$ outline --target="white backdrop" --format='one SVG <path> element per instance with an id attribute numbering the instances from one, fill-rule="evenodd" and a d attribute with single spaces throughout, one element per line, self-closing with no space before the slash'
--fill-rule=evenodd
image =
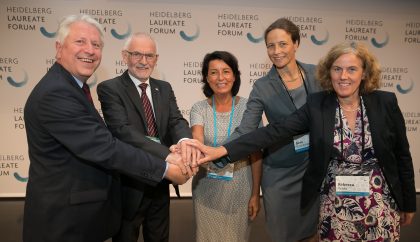
<path id="1" fill-rule="evenodd" d="M 0 32 L 2 37 L 0 51 L 0 197 L 24 197 L 29 163 L 23 117 L 23 109 L 27 96 L 54 61 L 54 36 L 58 22 L 64 15 L 82 13 L 90 14 L 103 24 L 105 33 L 105 46 L 101 66 L 88 82 L 92 88 L 96 109 L 101 110 L 95 91 L 97 83 L 121 74 L 125 69 L 120 54 L 124 40 L 130 33 L 141 31 L 150 33 L 157 40 L 160 57 L 153 77 L 164 79 L 172 84 L 180 108 L 185 118 L 189 121 L 189 111 L 193 103 L 204 98 L 201 89 L 201 61 L 206 53 L 216 50 L 228 50 L 238 58 L 242 76 L 242 83 L 239 95 L 247 97 L 255 80 L 264 75 L 271 66 L 266 54 L 263 38 L 263 30 L 278 17 L 288 17 L 300 27 L 302 40 L 298 53 L 298 60 L 315 64 L 333 45 L 346 40 L 364 41 L 377 56 L 382 65 L 383 90 L 395 92 L 406 121 L 408 138 L 410 142 L 415 168 L 417 191 L 420 192 L 420 153 L 419 148 L 420 93 L 419 82 L 420 70 L 418 62 L 420 52 L 420 1 L 407 1 L 378 0 L 370 1 L 356 0 L 343 4 L 333 0 L 308 1 L 296 0 L 260 0 L 256 2 L 249 0 L 207 0 L 203 1 L 185 0 L 114 1 L 100 0 L 85 1 L 77 0 L 21 1 L 1 0 L 0 13 Z M 191 196 L 191 184 L 187 183 L 179 188 L 184 196 Z"/>

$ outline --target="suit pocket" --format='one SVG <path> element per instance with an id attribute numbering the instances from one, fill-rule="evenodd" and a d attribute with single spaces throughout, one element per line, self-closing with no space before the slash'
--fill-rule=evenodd
<path id="1" fill-rule="evenodd" d="M 89 203 L 94 202 L 98 202 L 105 201 L 107 198 L 108 191 L 105 189 L 97 189 L 95 190 L 81 191 L 73 192 L 71 193 L 70 198 L 70 204 L 74 205 L 77 204 Z"/>

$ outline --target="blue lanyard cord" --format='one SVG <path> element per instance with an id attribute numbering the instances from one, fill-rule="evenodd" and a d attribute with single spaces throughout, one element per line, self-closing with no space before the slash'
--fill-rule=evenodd
<path id="1" fill-rule="evenodd" d="M 212 97 L 213 119 L 214 127 L 214 134 L 213 147 L 216 147 L 217 145 L 218 130 L 217 127 L 217 119 L 215 103 L 214 94 Z M 227 132 L 227 137 L 229 137 L 231 132 L 232 123 L 233 119 L 234 110 L 235 96 L 233 96 L 232 99 L 232 104 L 229 121 L 229 124 Z"/>

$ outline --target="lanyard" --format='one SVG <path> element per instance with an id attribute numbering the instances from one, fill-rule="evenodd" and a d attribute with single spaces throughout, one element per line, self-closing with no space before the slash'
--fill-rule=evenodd
<path id="1" fill-rule="evenodd" d="M 282 79 L 280 75 L 279 76 L 282 81 L 281 82 L 285 89 L 288 95 L 296 110 L 297 110 L 296 104 L 295 103 L 288 89 Z M 298 64 L 298 67 L 299 73 L 302 79 L 302 80 L 305 90 L 306 95 L 308 95 L 308 92 L 305 81 L 303 74 L 301 70 L 301 68 Z"/>
<path id="2" fill-rule="evenodd" d="M 364 160 L 364 155 L 363 155 L 365 143 L 365 139 L 364 124 L 364 116 L 363 109 L 362 98 L 360 95 L 360 104 L 361 112 L 362 118 L 361 116 L 362 130 L 362 149 L 361 153 L 362 163 Z M 341 155 L 344 161 L 344 153 L 343 134 L 343 123 L 341 107 L 339 103 L 338 104 L 339 111 L 340 127 L 341 131 L 340 135 L 341 151 Z M 357 121 L 357 118 L 356 119 Z"/>
<path id="3" fill-rule="evenodd" d="M 214 125 L 214 133 L 213 146 L 216 147 L 217 143 L 218 130 L 217 129 L 217 118 L 215 105 L 214 94 L 212 97 L 213 119 Z M 229 137 L 231 132 L 232 121 L 234 112 L 235 95 L 232 98 L 232 104 L 229 121 L 229 124 L 227 132 L 227 137 Z"/>

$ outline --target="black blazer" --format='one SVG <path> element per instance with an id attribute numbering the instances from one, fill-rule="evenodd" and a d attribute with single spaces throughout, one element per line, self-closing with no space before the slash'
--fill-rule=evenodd
<path id="1" fill-rule="evenodd" d="M 155 142 L 146 137 L 147 131 L 147 123 L 144 112 L 142 103 L 137 88 L 133 83 L 126 70 L 121 76 L 100 83 L 97 88 L 98 96 L 100 101 L 103 114 L 109 129 L 115 136 L 123 141 L 163 159 L 170 153 L 168 147 L 173 144 L 177 143 L 181 138 L 192 138 L 188 122 L 184 119 L 178 107 L 174 93 L 171 86 L 168 82 L 151 78 L 149 81 L 151 89 L 153 105 L 159 137 L 161 144 Z M 134 217 L 138 209 L 144 193 L 147 184 L 141 183 L 126 176 L 122 177 L 123 191 L 123 208 L 124 216 L 130 219 Z"/>
<path id="2" fill-rule="evenodd" d="M 279 140 L 285 139 L 301 133 L 310 132 L 310 147 L 309 151 L 310 161 L 303 179 L 301 202 L 301 208 L 305 211 L 317 197 L 328 167 L 332 155 L 333 141 L 333 133 L 337 103 L 335 93 L 320 92 L 308 96 L 307 103 L 282 122 L 277 122 L 240 137 L 232 142 L 225 145 L 231 160 L 237 160 L 247 154 L 275 143 Z M 362 97 L 364 101 L 371 131 L 373 146 L 375 153 L 390 189 L 401 211 L 412 212 L 416 210 L 416 203 L 413 166 L 407 138 L 404 119 L 400 110 L 394 93 L 379 91 L 375 91 Z"/>
<path id="3" fill-rule="evenodd" d="M 47 73 L 39 82 L 32 91 L 25 105 L 24 114 L 28 143 L 30 164 L 24 212 L 23 233 L 23 241 L 54 241 L 103 241 L 115 234 L 119 229 L 121 217 L 121 209 L 119 175 L 115 171 L 123 173 L 150 185 L 154 185 L 162 180 L 166 165 L 163 160 L 152 156 L 139 149 L 115 139 L 109 131 L 95 108 L 89 101 L 70 73 L 56 62 Z"/>

